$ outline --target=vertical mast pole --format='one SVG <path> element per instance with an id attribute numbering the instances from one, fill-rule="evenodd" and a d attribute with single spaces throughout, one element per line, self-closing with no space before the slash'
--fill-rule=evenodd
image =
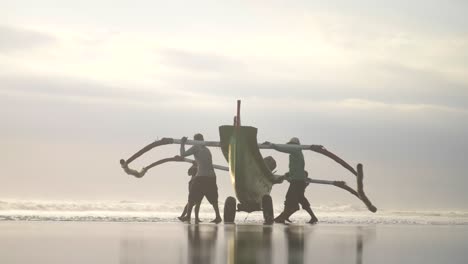
<path id="1" fill-rule="evenodd" d="M 237 100 L 237 110 L 236 125 L 238 128 L 241 125 L 240 114 L 241 100 Z"/>

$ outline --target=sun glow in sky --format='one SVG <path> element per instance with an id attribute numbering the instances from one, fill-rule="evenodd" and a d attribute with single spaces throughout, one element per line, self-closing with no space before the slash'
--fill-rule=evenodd
<path id="1" fill-rule="evenodd" d="M 284 142 L 295 135 L 308 144 L 322 144 L 351 163 L 362 162 L 365 166 L 367 192 L 379 206 L 391 208 L 466 208 L 468 201 L 464 188 L 468 183 L 466 162 L 468 126 L 468 4 L 463 1 L 359 1 L 232 1 L 52 1 L 0 1 L 0 103 L 1 107 L 0 156 L 3 172 L 0 176 L 0 198 L 77 199 L 136 199 L 157 200 L 186 198 L 185 166 L 174 164 L 156 169 L 146 178 L 138 180 L 124 176 L 117 162 L 158 137 L 177 137 L 202 132 L 208 140 L 218 140 L 218 125 L 231 124 L 237 98 L 243 100 L 243 124 L 259 127 L 259 141 Z M 316 178 L 353 180 L 344 170 L 319 155 L 307 154 L 307 169 Z M 327 187 L 314 186 L 308 195 L 317 203 L 358 203 L 348 196 Z M 143 166 L 156 159 L 177 154 L 177 147 L 167 147 L 162 152 L 154 151 L 134 166 Z M 220 200 L 233 193 L 227 176 L 219 172 Z M 280 160 L 280 173 L 287 169 L 287 158 L 278 153 L 265 152 Z M 286 186 L 277 186 L 273 193 L 278 203 L 283 198 Z M 217 164 L 226 164 L 219 151 L 213 150 Z"/>

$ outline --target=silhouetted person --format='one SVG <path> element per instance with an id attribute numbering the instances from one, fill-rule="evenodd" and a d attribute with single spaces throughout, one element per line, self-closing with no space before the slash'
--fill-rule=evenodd
<path id="1" fill-rule="evenodd" d="M 307 211 L 310 206 L 310 204 L 308 200 L 305 196 L 305 192 L 304 195 L 301 196 L 299 200 L 299 204 L 301 205 L 302 209 Z M 289 217 L 284 220 L 287 222 L 292 223 L 292 222 L 289 218 Z M 306 179 L 308 178 L 308 173 L 309 172 L 305 171 Z M 306 182 L 306 187 L 310 184 Z M 309 212 L 309 214 L 311 217 L 312 219 L 312 216 Z M 313 215 L 313 212 L 312 213 Z"/>
<path id="2" fill-rule="evenodd" d="M 216 243 L 218 228 L 218 226 L 200 225 L 187 226 L 188 238 L 188 263 L 193 264 L 206 264 L 215 263 L 216 255 Z"/>
<path id="3" fill-rule="evenodd" d="M 189 198 L 189 203 L 187 209 L 187 216 L 181 220 L 190 222 L 191 218 L 191 213 L 193 206 L 201 202 L 201 201 L 205 196 L 215 210 L 216 218 L 211 222 L 218 223 L 222 221 L 219 211 L 218 202 L 218 193 L 216 181 L 216 175 L 213 167 L 211 151 L 206 146 L 196 145 L 185 151 L 185 144 L 187 140 L 187 137 L 183 137 L 181 142 L 180 151 L 180 156 L 184 157 L 194 155 L 198 168 L 196 175 L 195 175 L 190 189 Z M 194 134 L 194 140 L 203 141 L 204 139 L 202 134 Z M 195 219 L 197 224 L 200 219 Z"/>
<path id="4" fill-rule="evenodd" d="M 306 181 L 307 177 L 306 173 L 304 169 L 305 165 L 304 157 L 301 149 L 292 149 L 286 148 L 270 143 L 275 150 L 289 154 L 289 172 L 285 174 L 285 179 L 289 181 L 290 185 L 287 192 L 284 205 L 284 210 L 279 216 L 275 218 L 275 223 L 285 223 L 293 213 L 299 210 L 299 204 L 300 202 L 304 210 L 308 212 L 311 218 L 309 223 L 313 224 L 317 222 L 318 220 L 313 212 L 307 199 L 304 195 L 305 194 L 305 190 L 308 184 Z M 291 144 L 300 145 L 299 138 L 294 137 L 286 144 Z"/>
<path id="5" fill-rule="evenodd" d="M 191 178 L 188 184 L 189 186 L 189 197 L 192 183 L 195 176 L 197 172 L 197 167 L 196 162 L 193 162 L 192 166 L 189 168 L 187 172 L 188 176 L 191 176 Z M 199 204 L 198 202 L 195 207 L 195 217 L 196 221 L 201 222 L 199 219 L 199 213 L 201 202 L 201 200 Z M 182 221 L 183 221 L 185 216 L 186 216 L 188 207 L 188 202 L 185 206 L 183 211 L 180 217 L 177 218 Z"/>

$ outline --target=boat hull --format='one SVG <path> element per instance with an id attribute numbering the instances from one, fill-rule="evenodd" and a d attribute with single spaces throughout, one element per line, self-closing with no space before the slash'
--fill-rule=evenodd
<path id="1" fill-rule="evenodd" d="M 221 148 L 224 156 L 228 162 L 231 180 L 235 190 L 236 196 L 244 211 L 250 211 L 261 210 L 261 204 L 263 196 L 270 194 L 273 184 L 274 178 L 271 172 L 265 164 L 258 147 L 257 136 L 257 128 L 246 126 L 219 126 Z"/>

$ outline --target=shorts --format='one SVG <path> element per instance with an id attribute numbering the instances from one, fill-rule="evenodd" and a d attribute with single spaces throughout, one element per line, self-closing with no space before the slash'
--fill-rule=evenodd
<path id="1" fill-rule="evenodd" d="M 190 180 L 188 183 L 188 190 L 190 194 L 190 192 L 193 180 Z"/>
<path id="2" fill-rule="evenodd" d="M 295 211 L 299 210 L 299 204 L 301 204 L 303 209 L 311 207 L 310 206 L 310 204 L 304 194 L 305 194 L 305 190 L 308 184 L 306 182 L 302 181 L 291 181 L 286 196 L 285 205 L 285 209 L 292 210 L 290 211 Z"/>
<path id="3" fill-rule="evenodd" d="M 211 203 L 209 204 L 214 204 L 218 202 L 218 190 L 216 182 L 216 177 L 204 176 L 199 176 L 194 178 L 191 183 L 189 194 L 189 202 L 196 204 L 200 203 L 204 196 Z"/>

